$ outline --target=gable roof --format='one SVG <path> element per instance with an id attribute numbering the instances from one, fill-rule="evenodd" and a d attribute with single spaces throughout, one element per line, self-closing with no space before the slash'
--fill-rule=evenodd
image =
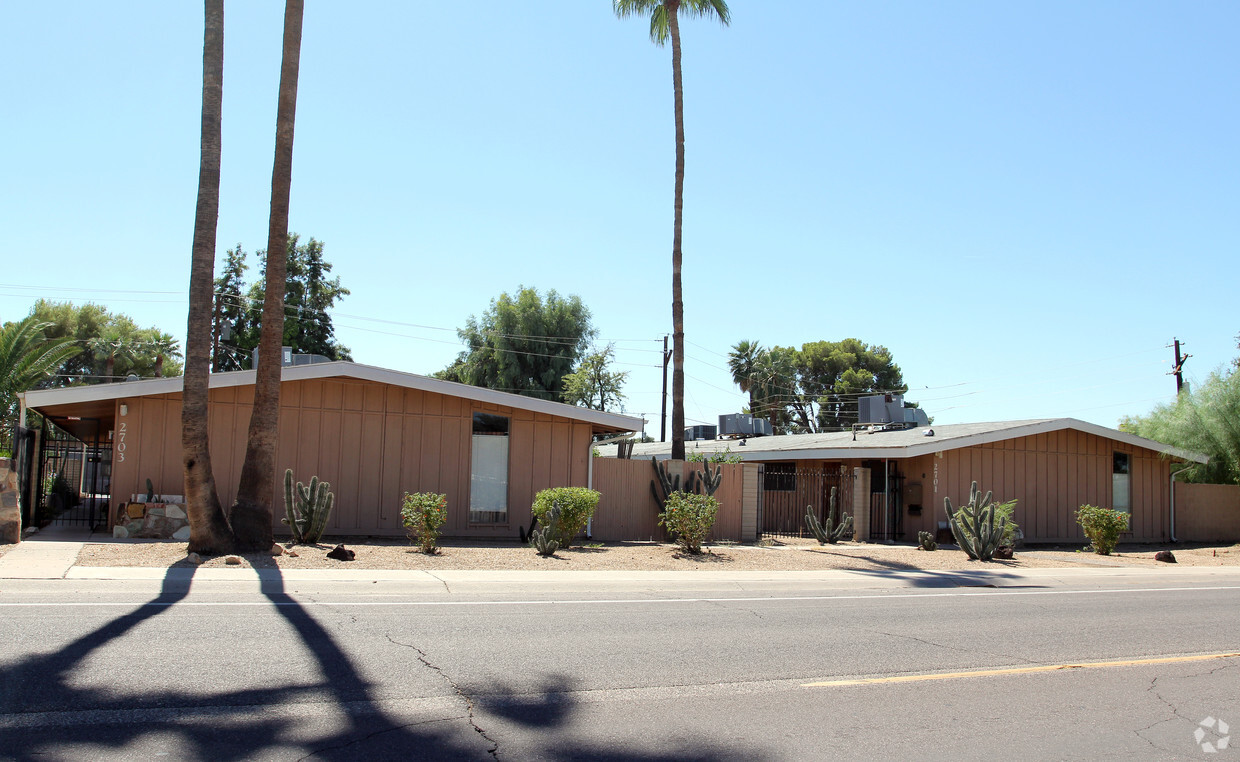
<path id="1" fill-rule="evenodd" d="M 1151 450 L 1183 460 L 1204 463 L 1209 461 L 1205 455 L 1168 446 L 1159 442 L 1072 418 L 1058 418 L 982 423 L 952 424 L 887 431 L 838 432 L 751 437 L 745 440 L 702 440 L 685 442 L 686 454 L 723 452 L 728 449 L 748 460 L 763 461 L 786 460 L 908 458 L 938 452 L 1062 430 L 1075 430 Z M 670 457 L 670 443 L 640 443 L 634 445 L 633 457 L 653 457 L 664 460 Z M 600 447 L 603 455 L 614 458 L 616 447 Z"/>
<path id="2" fill-rule="evenodd" d="M 605 412 L 403 372 L 350 362 L 338 361 L 282 367 L 282 382 L 318 379 L 345 378 L 374 382 L 435 393 L 591 423 L 597 430 L 607 432 L 634 432 L 642 430 L 643 420 L 635 417 Z M 179 394 L 182 390 L 183 377 L 165 378 L 30 391 L 18 395 L 30 409 L 166 394 Z M 255 370 L 211 374 L 209 382 L 211 389 L 254 385 Z"/>

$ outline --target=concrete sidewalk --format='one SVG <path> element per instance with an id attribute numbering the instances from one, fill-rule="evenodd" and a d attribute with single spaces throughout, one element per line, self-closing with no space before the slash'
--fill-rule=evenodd
<path id="1" fill-rule="evenodd" d="M 86 528 L 70 527 L 51 527 L 30 536 L 0 557 L 0 579 L 56 579 L 65 578 L 86 542 L 100 538 Z"/>

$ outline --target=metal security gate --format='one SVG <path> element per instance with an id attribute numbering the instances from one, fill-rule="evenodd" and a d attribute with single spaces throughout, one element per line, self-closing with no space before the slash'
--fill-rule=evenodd
<path id="1" fill-rule="evenodd" d="M 871 486 L 870 539 L 884 541 L 897 541 L 903 539 L 903 490 L 904 476 L 896 473 L 891 473 L 885 481 L 881 470 L 872 473 Z"/>
<path id="2" fill-rule="evenodd" d="M 110 501 L 111 443 L 101 442 L 100 421 L 93 419 L 75 419 L 75 423 L 93 424 L 93 436 L 86 440 L 77 438 L 56 424 L 57 418 L 45 417 L 42 431 L 34 500 L 35 523 L 40 526 L 49 524 L 81 526 L 91 528 L 105 524 L 107 507 Z"/>
<path id="3" fill-rule="evenodd" d="M 806 537 L 812 536 L 805 524 L 807 509 L 812 510 L 820 521 L 825 521 L 829 510 L 829 500 L 832 488 L 836 491 L 836 520 L 845 513 L 853 516 L 853 475 L 851 470 L 837 465 L 829 465 L 814 469 L 791 463 L 768 463 L 759 465 L 759 527 L 761 536 Z"/>

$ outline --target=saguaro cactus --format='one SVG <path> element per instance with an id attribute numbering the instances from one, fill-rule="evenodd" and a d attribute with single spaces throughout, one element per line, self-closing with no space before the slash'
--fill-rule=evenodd
<path id="1" fill-rule="evenodd" d="M 954 511 L 949 497 L 945 497 L 944 501 L 950 527 L 957 542 L 971 559 L 983 561 L 992 561 L 995 552 L 1002 542 L 1007 523 L 1006 517 L 1000 518 L 997 525 L 995 521 L 995 507 L 992 501 L 993 491 L 988 491 L 982 499 L 976 480 L 972 481 L 969 503 Z"/>
<path id="2" fill-rule="evenodd" d="M 298 481 L 294 486 L 292 469 L 287 469 L 285 476 L 285 497 L 286 517 L 281 521 L 290 526 L 294 542 L 298 544 L 312 544 L 318 542 L 326 526 L 327 520 L 334 503 L 334 496 L 329 490 L 329 483 L 319 481 L 316 475 L 307 487 Z"/>
<path id="3" fill-rule="evenodd" d="M 806 525 L 820 544 L 835 544 L 852 528 L 853 518 L 845 513 L 837 525 L 835 521 L 836 509 L 836 487 L 832 486 L 830 491 L 829 502 L 829 509 L 825 524 L 820 523 L 814 513 L 812 506 L 807 506 Z"/>

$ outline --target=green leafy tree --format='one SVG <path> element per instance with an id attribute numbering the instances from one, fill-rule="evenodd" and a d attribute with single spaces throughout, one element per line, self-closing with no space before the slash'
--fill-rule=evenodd
<path id="1" fill-rule="evenodd" d="M 679 17 L 714 17 L 724 25 L 730 24 L 730 12 L 725 0 L 613 0 L 613 9 L 618 17 L 650 16 L 650 39 L 660 47 L 671 41 L 675 130 L 675 169 L 672 272 L 673 365 L 672 459 L 684 461 L 685 457 L 684 434 L 684 333 L 682 287 L 682 229 L 685 156 L 685 141 Z"/>
<path id="2" fill-rule="evenodd" d="M 214 281 L 214 293 L 211 340 L 211 372 L 218 372 L 244 369 L 248 362 L 247 352 L 236 345 L 237 337 L 251 335 L 251 314 L 244 277 L 247 269 L 246 254 L 239 242 L 233 249 L 227 250 L 223 272 Z"/>
<path id="3" fill-rule="evenodd" d="M 69 359 L 83 350 L 72 341 L 65 339 L 48 339 L 42 331 L 51 324 L 41 322 L 32 315 L 22 320 L 5 324 L 0 330 L 0 420 L 6 430 L 17 424 L 18 412 L 17 393 L 31 390 L 52 379 L 54 373 Z"/>
<path id="4" fill-rule="evenodd" d="M 583 358 L 575 371 L 564 377 L 563 400 L 567 403 L 596 410 L 603 411 L 620 407 L 625 397 L 621 391 L 629 373 L 610 371 L 610 366 L 614 359 L 614 346 L 608 345 L 604 350 L 587 355 Z"/>
<path id="5" fill-rule="evenodd" d="M 734 382 L 750 395 L 750 410 L 754 415 L 768 419 L 777 430 L 786 433 L 806 433 L 847 429 L 857 418 L 857 400 L 859 396 L 903 388 L 902 374 L 886 347 L 867 344 L 855 338 L 835 342 L 823 341 L 806 343 L 799 349 L 776 346 L 766 350 L 755 342 L 743 341 L 734 346 L 728 358 Z"/>
<path id="6" fill-rule="evenodd" d="M 536 289 L 520 286 L 514 298 L 506 292 L 493 301 L 479 319 L 471 315 L 465 328 L 458 330 L 458 336 L 467 347 L 450 367 L 434 375 L 447 380 L 551 400 L 560 400 L 566 378 L 586 352 L 596 333 L 591 324 L 590 312 L 578 296 L 561 297 L 555 290 L 548 291 L 544 300 Z"/>
<path id="7" fill-rule="evenodd" d="M 352 360 L 349 349 L 336 341 L 330 311 L 338 301 L 351 292 L 340 284 L 340 277 L 328 278 L 333 266 L 324 258 L 324 243 L 312 237 L 303 243 L 296 232 L 287 235 L 284 301 L 283 346 L 291 346 L 295 353 L 323 355 L 334 360 Z M 256 253 L 260 261 L 259 278 L 249 289 L 245 300 L 232 297 L 224 289 L 239 280 L 238 264 L 232 261 L 233 253 L 217 285 L 219 292 L 221 321 L 232 318 L 234 339 L 227 344 L 243 354 L 247 368 L 252 350 L 259 345 L 262 323 L 259 307 L 265 303 L 268 259 L 265 249 Z M 237 256 L 244 260 L 245 255 L 237 245 Z M 227 345 L 220 352 L 229 353 Z"/>
<path id="8" fill-rule="evenodd" d="M 121 380 L 130 375 L 151 379 L 157 375 L 176 376 L 182 373 L 181 353 L 177 344 L 170 335 L 154 327 L 141 329 L 130 317 L 120 313 L 113 313 L 97 304 L 75 305 L 71 303 L 39 300 L 31 310 L 31 315 L 39 322 L 48 323 L 43 332 L 48 339 L 72 340 L 82 351 L 64 361 L 57 371 L 52 386 L 65 386 L 78 383 L 102 383 Z"/>
<path id="9" fill-rule="evenodd" d="M 1240 371 L 1229 372 L 1215 371 L 1203 383 L 1180 393 L 1175 402 L 1158 406 L 1146 416 L 1125 417 L 1120 424 L 1120 429 L 1170 446 L 1210 456 L 1208 464 L 1191 464 L 1182 478 L 1190 482 L 1240 484 Z"/>

